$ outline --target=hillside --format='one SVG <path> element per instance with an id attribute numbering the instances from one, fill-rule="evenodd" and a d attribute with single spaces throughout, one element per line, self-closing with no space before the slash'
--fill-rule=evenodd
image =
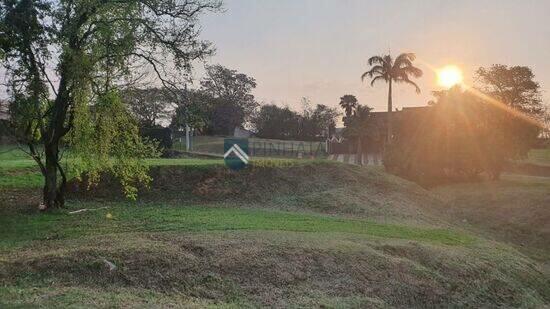
<path id="1" fill-rule="evenodd" d="M 475 306 L 538 307 L 550 304 L 550 279 L 543 263 L 502 239 L 498 239 L 486 230 L 465 224 L 442 210 L 456 200 L 458 191 L 427 191 L 411 183 L 386 174 L 381 170 L 361 168 L 323 161 L 256 161 L 250 169 L 231 173 L 216 160 L 180 161 L 161 160 L 153 162 L 151 187 L 134 203 L 112 195 L 117 191 L 116 183 L 105 177 L 100 185 L 89 192 L 83 192 L 81 183 L 72 182 L 69 208 L 44 214 L 36 214 L 32 187 L 1 188 L 0 211 L 0 305 L 91 306 L 148 307 L 152 306 L 197 307 L 208 305 L 226 307 L 253 307 L 257 306 L 374 307 Z M 75 214 L 68 213 L 78 209 L 96 209 Z"/>

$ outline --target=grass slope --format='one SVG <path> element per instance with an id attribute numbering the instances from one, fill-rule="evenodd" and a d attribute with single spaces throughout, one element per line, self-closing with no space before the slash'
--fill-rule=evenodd
<path id="1" fill-rule="evenodd" d="M 67 209 L 41 214 L 35 212 L 40 193 L 28 167 L 11 162 L 25 159 L 12 158 L 0 163 L 0 177 L 9 180 L 0 187 L 0 307 L 22 306 L 69 307 L 211 307 L 235 308 L 264 306 L 279 307 L 383 308 L 388 307 L 542 307 L 550 303 L 550 280 L 544 265 L 511 246 L 484 238 L 495 227 L 483 227 L 482 218 L 474 230 L 478 236 L 463 230 L 471 227 L 461 223 L 461 215 L 445 215 L 467 204 L 474 208 L 493 203 L 487 196 L 493 189 L 482 190 L 468 185 L 441 188 L 431 192 L 375 169 L 366 169 L 323 161 L 274 160 L 255 161 L 249 169 L 236 173 L 228 171 L 219 160 L 182 159 L 178 160 L 151 160 L 153 179 L 152 188 L 143 192 L 137 202 L 129 202 L 116 195 L 116 182 L 106 177 L 92 192 L 82 192 L 82 184 L 74 182 Z M 533 207 L 544 201 L 546 187 L 517 179 L 501 182 L 497 202 L 518 193 L 532 200 Z M 24 175 L 16 187 L 12 176 L 18 173 Z M 83 208 L 94 210 L 71 215 L 67 212 Z M 470 192 L 478 192 L 478 198 L 467 199 Z M 457 219 L 452 225 L 444 221 Z"/>

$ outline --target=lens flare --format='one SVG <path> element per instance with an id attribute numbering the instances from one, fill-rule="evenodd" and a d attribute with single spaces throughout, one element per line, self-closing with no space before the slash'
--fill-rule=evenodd
<path id="1" fill-rule="evenodd" d="M 462 83 L 463 78 L 461 70 L 457 67 L 452 65 L 449 65 L 437 71 L 438 80 L 438 84 L 443 87 L 450 88 L 458 84 Z"/>

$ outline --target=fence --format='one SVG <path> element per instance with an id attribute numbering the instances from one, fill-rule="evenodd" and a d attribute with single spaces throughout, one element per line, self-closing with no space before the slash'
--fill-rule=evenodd
<path id="1" fill-rule="evenodd" d="M 248 138 L 249 152 L 249 156 L 264 157 L 304 158 L 323 158 L 327 157 L 327 149 L 325 141 L 303 141 L 287 140 L 267 139 L 252 137 Z M 224 140 L 227 138 L 236 138 L 231 136 L 207 136 L 203 135 L 197 136 L 190 136 L 189 141 L 189 148 L 188 150 L 186 136 L 185 132 L 173 132 L 172 150 L 187 151 L 198 153 L 223 156 L 224 152 Z"/>

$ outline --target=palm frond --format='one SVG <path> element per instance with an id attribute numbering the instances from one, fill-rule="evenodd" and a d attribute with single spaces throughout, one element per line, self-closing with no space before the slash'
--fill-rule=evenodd
<path id="1" fill-rule="evenodd" d="M 416 55 L 413 53 L 402 53 L 395 59 L 395 63 L 399 63 L 405 61 L 411 62 L 415 60 L 416 59 Z"/>
<path id="2" fill-rule="evenodd" d="M 373 56 L 368 59 L 368 65 L 371 66 L 374 64 L 384 65 L 384 58 L 381 56 Z"/>
<path id="3" fill-rule="evenodd" d="M 421 92 L 421 90 L 417 84 L 409 79 L 408 77 L 403 77 L 405 78 L 396 79 L 395 81 L 398 83 L 406 83 L 411 85 L 415 87 L 415 90 L 417 94 L 420 94 Z"/>
<path id="4" fill-rule="evenodd" d="M 412 76 L 416 78 L 418 78 L 422 76 L 423 75 L 423 71 L 420 69 L 411 65 L 412 66 L 407 66 L 400 68 L 407 76 Z"/>
<path id="5" fill-rule="evenodd" d="M 385 74 L 384 70 L 379 68 L 379 66 L 375 66 L 370 70 L 362 74 L 361 79 L 363 82 L 364 80 L 364 79 L 368 77 L 371 78 L 376 76 L 385 75 Z"/>
<path id="6" fill-rule="evenodd" d="M 370 85 L 373 86 L 374 86 L 375 82 L 382 79 L 382 80 L 387 81 L 387 80 L 383 75 L 379 75 L 379 76 L 374 77 L 371 81 Z"/>

